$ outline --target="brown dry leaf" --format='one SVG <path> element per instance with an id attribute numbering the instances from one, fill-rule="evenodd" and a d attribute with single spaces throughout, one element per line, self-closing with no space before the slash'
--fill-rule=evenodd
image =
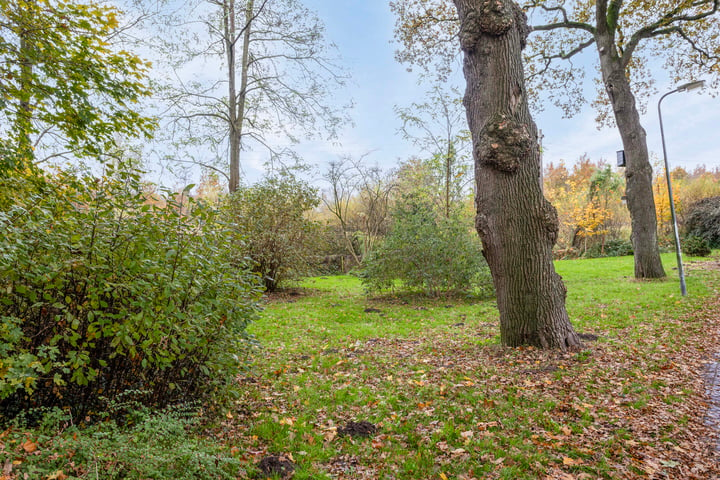
<path id="1" fill-rule="evenodd" d="M 335 427 L 330 427 L 324 430 L 323 436 L 326 441 L 330 442 L 336 438 L 337 434 L 337 428 Z"/>
<path id="2" fill-rule="evenodd" d="M 295 417 L 288 417 L 280 419 L 279 423 L 282 425 L 287 425 L 292 426 L 295 422 Z"/>
<path id="3" fill-rule="evenodd" d="M 64 474 L 62 470 L 59 470 L 49 475 L 46 480 L 65 480 L 69 477 L 68 476 Z"/>
<path id="4" fill-rule="evenodd" d="M 22 445 L 23 450 L 27 453 L 31 453 L 37 450 L 38 449 L 38 445 L 30 440 L 25 441 Z"/>
<path id="5" fill-rule="evenodd" d="M 302 438 L 304 442 L 311 446 L 315 444 L 315 436 L 309 433 L 303 433 Z"/>

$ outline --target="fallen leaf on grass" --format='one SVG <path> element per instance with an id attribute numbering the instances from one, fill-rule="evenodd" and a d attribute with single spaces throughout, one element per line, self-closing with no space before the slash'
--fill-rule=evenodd
<path id="1" fill-rule="evenodd" d="M 296 420 L 295 417 L 288 417 L 280 419 L 279 424 L 282 425 L 287 425 L 292 426 Z"/>
<path id="2" fill-rule="evenodd" d="M 68 476 L 64 474 L 62 470 L 59 470 L 49 475 L 46 480 L 65 480 L 69 477 Z"/>
<path id="3" fill-rule="evenodd" d="M 303 433 L 302 438 L 303 441 L 309 445 L 314 445 L 315 443 L 315 436 L 309 433 Z"/>
<path id="4" fill-rule="evenodd" d="M 26 453 L 30 453 L 34 452 L 38 449 L 38 445 L 35 443 L 29 440 L 28 440 L 22 444 L 22 448 Z"/>
<path id="5" fill-rule="evenodd" d="M 479 430 L 487 430 L 491 428 L 497 427 L 500 425 L 499 422 L 495 421 L 490 421 L 492 422 L 482 422 L 477 424 Z"/>
<path id="6" fill-rule="evenodd" d="M 336 438 L 337 434 L 337 427 L 332 426 L 334 427 L 330 427 L 323 429 L 323 436 L 325 440 L 325 441 L 330 442 Z"/>

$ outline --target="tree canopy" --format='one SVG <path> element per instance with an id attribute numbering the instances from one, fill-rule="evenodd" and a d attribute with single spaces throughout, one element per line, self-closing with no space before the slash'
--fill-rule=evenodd
<path id="1" fill-rule="evenodd" d="M 597 26 L 603 23 L 612 27 L 617 53 L 635 86 L 634 90 L 644 102 L 652 94 L 654 81 L 649 68 L 651 62 L 662 62 L 663 69 L 675 82 L 712 73 L 712 84 L 716 89 L 720 84 L 720 29 L 719 0 L 664 0 L 660 1 L 588 0 L 533 0 L 519 4 L 527 12 L 532 30 L 525 53 L 527 78 L 530 92 L 536 97 L 540 89 L 569 114 L 576 113 L 584 101 L 581 86 L 587 74 L 579 62 L 566 62 L 596 44 Z M 460 51 L 454 40 L 459 30 L 457 15 L 449 0 L 394 0 L 389 4 L 396 15 L 395 35 L 400 47 L 395 55 L 398 60 L 411 66 L 416 66 L 426 73 L 446 75 L 451 71 Z M 601 119 L 609 120 L 607 102 L 603 97 L 604 89 L 600 88 L 599 99 L 593 104 L 601 110 Z M 597 17 L 598 5 L 606 14 L 604 20 Z"/>
<path id="2" fill-rule="evenodd" d="M 662 70 L 670 75 L 671 82 L 679 82 L 711 74 L 713 86 L 718 87 L 720 80 L 720 29 L 719 0 L 692 0 L 633 1 L 613 0 L 560 2 L 555 0 L 535 0 L 524 5 L 531 14 L 534 34 L 530 36 L 527 76 L 532 89 L 536 95 L 540 89 L 550 95 L 554 102 L 568 114 L 574 114 L 584 102 L 581 85 L 586 73 L 579 63 L 569 61 L 593 45 L 601 52 L 611 49 L 630 80 L 633 93 L 643 111 L 649 98 L 655 92 L 652 68 L 662 62 Z M 592 105 L 598 109 L 598 121 L 607 124 L 613 122 L 611 103 L 607 96 L 604 83 L 598 82 L 598 96 Z M 606 46 L 597 38 L 605 32 L 612 41 Z"/>
<path id="3" fill-rule="evenodd" d="M 153 126 L 153 120 L 139 111 L 136 104 L 150 93 L 146 76 L 151 65 L 137 55 L 116 46 L 114 41 L 119 33 L 121 11 L 97 2 L 33 0 L 14 1 L 0 0 L 0 112 L 0 135 L 6 148 L 18 154 L 15 158 L 25 163 L 37 162 L 60 156 L 98 156 L 106 152 L 114 145 L 118 135 L 130 136 L 149 135 Z"/>

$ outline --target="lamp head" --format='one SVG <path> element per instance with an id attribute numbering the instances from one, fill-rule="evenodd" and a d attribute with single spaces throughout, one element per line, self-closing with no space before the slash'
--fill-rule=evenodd
<path id="1" fill-rule="evenodd" d="M 704 87 L 705 83 L 705 80 L 698 80 L 700 81 L 695 81 L 691 82 L 681 85 L 675 89 L 679 92 L 682 92 L 689 91 Z"/>

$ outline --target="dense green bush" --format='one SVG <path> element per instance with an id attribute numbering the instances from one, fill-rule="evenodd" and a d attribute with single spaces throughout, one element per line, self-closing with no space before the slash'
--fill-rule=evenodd
<path id="1" fill-rule="evenodd" d="M 369 290 L 374 291 L 396 288 L 407 290 L 420 290 L 431 296 L 481 289 L 487 293 L 492 291 L 492 282 L 487 265 L 482 254 L 480 240 L 467 224 L 456 218 L 439 217 L 432 211 L 432 206 L 415 199 L 406 199 L 393 214 L 393 223 L 390 231 L 379 248 L 363 259 L 363 282 Z"/>
<path id="2" fill-rule="evenodd" d="M 684 225 L 687 236 L 696 236 L 707 240 L 711 248 L 720 248 L 720 196 L 703 199 L 697 202 L 690 207 Z"/>
<path id="3" fill-rule="evenodd" d="M 127 390 L 142 391 L 141 402 L 161 406 L 167 403 L 195 399 L 226 390 L 231 385 L 250 343 L 244 329 L 254 314 L 261 289 L 257 279 L 238 258 L 233 245 L 242 242 L 235 227 L 225 223 L 218 213 L 178 194 L 150 200 L 143 192 L 138 173 L 115 171 L 100 179 L 62 174 L 0 213 L 0 407 L 8 416 L 26 408 L 45 406 L 71 407 L 74 414 L 85 415 L 105 408 L 101 396 L 112 398 Z"/>
<path id="4" fill-rule="evenodd" d="M 712 251 L 709 242 L 705 238 L 693 235 L 691 235 L 684 238 L 682 242 L 682 250 L 686 255 L 704 257 L 710 255 Z"/>
<path id="5" fill-rule="evenodd" d="M 270 176 L 251 186 L 241 188 L 228 198 L 228 213 L 238 225 L 244 239 L 238 248 L 254 262 L 253 270 L 262 278 L 267 291 L 273 291 L 284 282 L 295 280 L 311 273 L 320 251 L 321 235 L 320 225 L 306 216 L 309 211 L 318 206 L 320 201 L 316 189 L 286 170 Z"/>

